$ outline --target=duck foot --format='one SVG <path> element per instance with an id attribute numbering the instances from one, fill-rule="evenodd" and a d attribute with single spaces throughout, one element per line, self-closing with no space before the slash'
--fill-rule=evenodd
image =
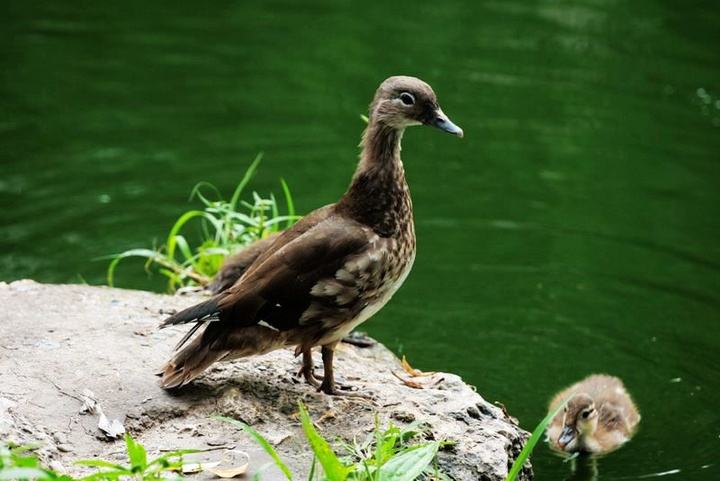
<path id="1" fill-rule="evenodd" d="M 298 377 L 302 375 L 308 384 L 309 384 L 317 389 L 320 389 L 321 383 L 325 378 L 322 376 L 316 376 L 314 372 L 314 366 L 312 358 L 311 350 L 303 351 L 303 363 L 300 369 L 297 374 Z"/>
<path id="2" fill-rule="evenodd" d="M 325 380 L 317 387 L 317 392 L 322 392 L 328 395 L 337 397 L 358 398 L 372 401 L 376 401 L 376 397 L 370 394 L 354 390 L 351 386 L 338 385 L 333 383 L 326 383 Z"/>

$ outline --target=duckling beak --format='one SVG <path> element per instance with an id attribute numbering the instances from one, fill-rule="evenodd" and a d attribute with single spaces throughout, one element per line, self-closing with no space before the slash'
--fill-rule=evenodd
<path id="1" fill-rule="evenodd" d="M 563 449 L 576 437 L 576 433 L 574 429 L 568 426 L 564 426 L 564 427 L 558 439 L 558 445 Z"/>
<path id="2" fill-rule="evenodd" d="M 434 119 L 427 123 L 439 129 L 462 138 L 464 134 L 463 130 L 449 119 L 439 107 L 435 112 Z"/>

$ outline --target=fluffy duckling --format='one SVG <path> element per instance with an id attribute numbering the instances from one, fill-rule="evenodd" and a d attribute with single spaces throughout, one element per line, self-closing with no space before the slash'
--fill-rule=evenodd
<path id="1" fill-rule="evenodd" d="M 609 375 L 596 374 L 588 377 L 559 392 L 550 403 L 548 412 L 554 412 L 562 402 L 569 398 L 567 405 L 551 422 L 547 430 L 548 441 L 554 449 L 567 452 L 607 453 L 617 448 L 630 439 L 634 433 L 640 420 L 640 415 L 638 410 L 620 379 Z"/>

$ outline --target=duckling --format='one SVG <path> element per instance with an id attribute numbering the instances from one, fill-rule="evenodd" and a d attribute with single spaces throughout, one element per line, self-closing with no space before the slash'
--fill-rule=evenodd
<path id="1" fill-rule="evenodd" d="M 630 439 L 634 433 L 641 418 L 638 410 L 620 379 L 610 375 L 596 374 L 588 377 L 559 392 L 549 404 L 549 412 L 554 412 L 562 402 L 569 398 L 565 407 L 551 422 L 547 430 L 547 438 L 553 448 L 566 452 L 584 452 L 597 454 L 609 452 L 617 448 Z"/>
<path id="2" fill-rule="evenodd" d="M 428 125 L 460 137 L 464 132 L 444 114 L 431 87 L 420 79 L 394 75 L 379 85 L 369 109 L 369 122 L 362 139 L 360 160 L 349 187 L 339 201 L 314 211 L 264 245 L 259 246 L 257 254 L 250 252 L 249 263 L 240 269 L 241 274 L 229 288 L 222 290 L 210 299 L 179 312 L 164 321 L 160 327 L 190 323 L 195 324 L 177 345 L 175 353 L 163 369 L 161 385 L 168 389 L 180 387 L 190 382 L 215 362 L 266 353 L 284 347 L 295 347 L 295 355 L 303 355 L 301 373 L 307 382 L 326 394 L 340 395 L 334 379 L 333 360 L 335 347 L 342 338 L 381 309 L 407 278 L 415 257 L 415 236 L 412 204 L 400 154 L 403 132 L 409 126 Z M 321 346 L 324 374 L 321 382 L 315 377 L 311 349 Z"/>

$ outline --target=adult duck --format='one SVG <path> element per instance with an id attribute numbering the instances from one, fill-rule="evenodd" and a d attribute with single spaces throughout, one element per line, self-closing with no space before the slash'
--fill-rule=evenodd
<path id="1" fill-rule="evenodd" d="M 410 272 L 415 256 L 415 239 L 412 204 L 400 154 L 403 132 L 408 126 L 429 125 L 461 137 L 464 132 L 442 112 L 431 86 L 419 79 L 405 76 L 387 78 L 379 87 L 369 108 L 369 122 L 362 138 L 360 160 L 349 187 L 338 202 L 315 210 L 271 241 L 241 271 L 240 277 L 229 287 L 208 300 L 177 313 L 164 321 L 160 327 L 189 323 L 195 324 L 177 346 L 175 355 L 165 365 L 161 383 L 164 388 L 176 388 L 185 385 L 215 362 L 266 353 L 279 348 L 294 346 L 296 355 L 303 354 L 302 373 L 307 382 L 328 394 L 343 394 L 335 384 L 333 366 L 334 349 L 338 342 L 355 327 L 369 318 L 383 307 L 402 284 Z M 314 374 L 311 349 L 321 345 L 324 374 L 321 382 Z"/>

